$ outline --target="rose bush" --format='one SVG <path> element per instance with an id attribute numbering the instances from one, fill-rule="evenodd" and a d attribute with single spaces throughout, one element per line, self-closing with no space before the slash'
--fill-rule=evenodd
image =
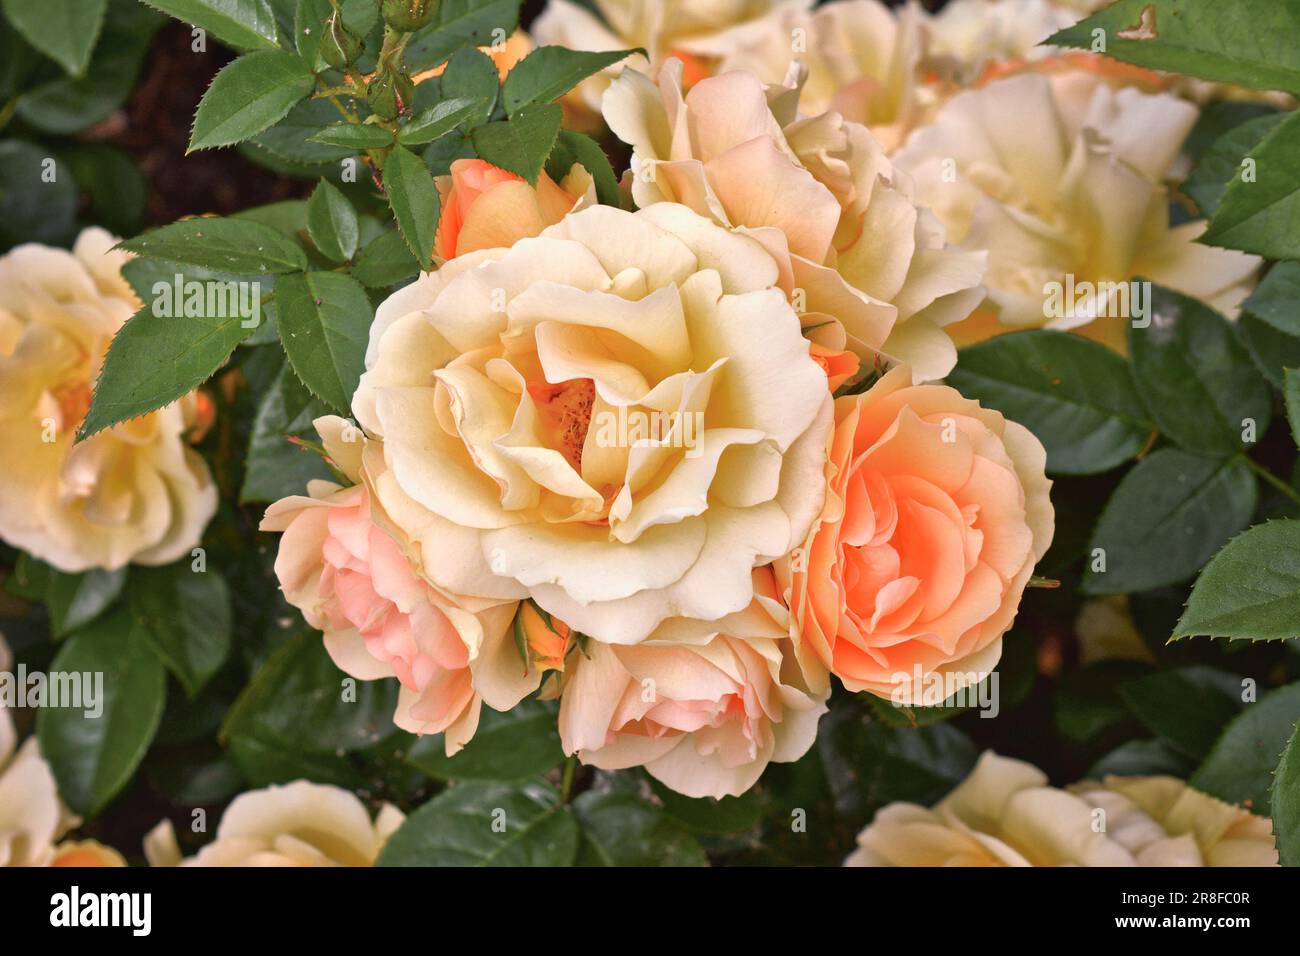
<path id="1" fill-rule="evenodd" d="M 2 0 L 0 36 L 0 631 L 0 863 L 25 866 L 300 866 L 511 865 L 1271 866 L 1300 862 L 1300 656 L 1296 656 L 1300 338 L 1294 170 L 1300 150 L 1290 4 L 1253 0 L 952 0 L 946 3 L 780 0 L 441 0 L 109 0 L 76 4 Z"/>

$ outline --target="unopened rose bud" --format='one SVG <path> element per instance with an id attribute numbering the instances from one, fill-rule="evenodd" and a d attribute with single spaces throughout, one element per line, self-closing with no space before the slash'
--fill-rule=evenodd
<path id="1" fill-rule="evenodd" d="M 332 67 L 343 69 L 355 62 L 359 58 L 365 47 L 364 40 L 344 23 L 338 11 L 334 11 L 327 22 L 325 32 L 321 42 L 320 51 L 323 59 Z"/>
<path id="2" fill-rule="evenodd" d="M 368 105 L 373 113 L 385 120 L 393 120 L 398 116 L 401 110 L 397 89 L 392 75 L 387 73 L 381 73 L 374 76 L 368 83 L 366 92 Z"/>
<path id="3" fill-rule="evenodd" d="M 410 33 L 420 29 L 432 21 L 439 9 L 439 0 L 383 0 L 382 7 L 384 19 L 388 26 L 397 31 Z"/>

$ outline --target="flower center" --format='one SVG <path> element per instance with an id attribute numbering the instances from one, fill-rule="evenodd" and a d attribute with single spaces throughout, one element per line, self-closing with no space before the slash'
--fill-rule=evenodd
<path id="1" fill-rule="evenodd" d="M 59 412 L 59 428 L 61 432 L 73 430 L 81 424 L 89 410 L 92 399 L 92 388 L 86 380 L 76 380 L 58 385 L 50 391 L 57 405 Z"/>
<path id="2" fill-rule="evenodd" d="M 575 470 L 581 472 L 582 453 L 591 420 L 595 398 L 594 382 L 589 379 L 574 379 L 553 385 L 544 383 L 529 386 L 529 391 L 537 405 L 543 421 L 550 433 L 557 448 Z"/>

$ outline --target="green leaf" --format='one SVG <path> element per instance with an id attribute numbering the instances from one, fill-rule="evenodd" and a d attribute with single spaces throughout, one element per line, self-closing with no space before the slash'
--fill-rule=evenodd
<path id="1" fill-rule="evenodd" d="M 62 637 L 90 623 L 106 610 L 120 596 L 126 581 L 126 568 L 116 570 L 94 569 L 83 573 L 71 574 L 50 569 L 50 576 L 45 589 L 44 599 L 51 618 L 53 636 Z"/>
<path id="2" fill-rule="evenodd" d="M 573 808 L 582 829 L 577 866 L 639 866 L 703 867 L 709 865 L 705 852 L 688 830 L 651 803 L 630 794 L 586 792 L 574 801 Z"/>
<path id="3" fill-rule="evenodd" d="M 86 684 L 88 675 L 102 674 L 102 686 L 93 707 L 42 707 L 37 716 L 37 732 L 42 754 L 53 770 L 62 797 L 76 813 L 94 816 L 129 783 L 157 731 L 165 703 L 165 671 L 149 647 L 132 633 L 130 616 L 123 608 L 94 622 L 68 639 L 50 666 L 52 673 L 82 674 L 83 688 L 97 684 L 96 680 Z M 95 716 L 86 717 L 86 710 L 103 709 Z M 91 704 L 83 689 L 83 703 Z"/>
<path id="4" fill-rule="evenodd" d="M 337 411 L 345 414 L 362 373 L 373 309 L 363 287 L 347 274 L 332 272 L 313 272 L 282 277 L 277 283 L 276 300 L 280 338 L 294 372 L 313 394 Z"/>
<path id="5" fill-rule="evenodd" d="M 1278 330 L 1293 336 L 1300 336 L 1300 262 L 1281 262 L 1274 265 L 1243 304 L 1243 311 L 1262 320 Z"/>
<path id="6" fill-rule="evenodd" d="M 1192 666 L 1155 673 L 1120 685 L 1117 692 L 1142 724 L 1177 750 L 1195 758 L 1204 759 L 1226 726 L 1242 709 L 1242 681 L 1236 676 L 1207 666 Z"/>
<path id="7" fill-rule="evenodd" d="M 351 259 L 356 252 L 359 240 L 359 221 L 355 209 L 341 191 L 323 178 L 318 184 L 308 203 L 308 229 L 312 240 L 322 255 L 334 262 L 345 262 Z"/>
<path id="8" fill-rule="evenodd" d="M 519 12 L 522 0 L 442 0 L 437 14 L 432 22 L 413 36 L 406 49 L 405 61 L 412 74 L 441 64 L 462 47 L 486 45 L 513 32 L 519 21 Z"/>
<path id="9" fill-rule="evenodd" d="M 1300 521 L 1282 520 L 1255 526 L 1232 540 L 1217 554 L 1197 579 L 1186 608 L 1174 632 L 1174 637 L 1204 636 L 1262 640 L 1286 640 L 1300 636 Z"/>
<path id="10" fill-rule="evenodd" d="M 605 152 L 595 140 L 583 134 L 561 129 L 556 145 L 547 160 L 546 167 L 549 175 L 558 183 L 567 175 L 575 162 L 583 166 L 593 178 L 596 189 L 598 201 L 602 204 L 618 207 L 622 201 L 618 179 Z"/>
<path id="11" fill-rule="evenodd" d="M 1154 426 L 1149 422 L 1126 362 L 1112 351 L 1077 335 L 1053 331 L 1029 331 L 996 337 L 959 353 L 957 365 L 946 380 L 968 398 L 975 399 L 1029 428 L 1046 447 L 1048 471 L 1066 474 L 1089 474 L 1104 471 L 1132 458 L 1144 447 Z"/>
<path id="12" fill-rule="evenodd" d="M 562 118 L 562 110 L 556 103 L 523 110 L 509 120 L 489 123 L 475 128 L 470 135 L 478 155 L 487 162 L 520 176 L 534 186 L 557 138 Z"/>
<path id="13" fill-rule="evenodd" d="M 68 164 L 57 160 L 47 149 L 17 140 L 0 141 L 0 250 L 23 242 L 64 243 L 75 239 L 75 220 L 79 199 L 78 189 Z"/>
<path id="14" fill-rule="evenodd" d="M 838 813 L 855 829 L 865 825 L 879 808 L 891 802 L 902 801 L 931 805 L 969 774 L 979 754 L 969 738 L 948 722 L 917 729 L 900 729 L 883 726 L 853 698 L 833 696 L 830 711 L 822 720 L 816 742 Z"/>
<path id="15" fill-rule="evenodd" d="M 0 0 L 0 8 L 18 33 L 36 48 L 54 60 L 70 75 L 81 76 L 85 71 L 103 25 L 109 0 Z"/>
<path id="16" fill-rule="evenodd" d="M 311 93 L 315 85 L 315 77 L 308 66 L 296 55 L 275 51 L 264 51 L 244 55 L 224 67 L 214 78 L 197 109 L 187 152 L 239 143 L 265 130 L 284 118 L 293 107 Z"/>
<path id="17" fill-rule="evenodd" d="M 1272 806 L 1273 828 L 1281 863 L 1285 866 L 1300 866 L 1300 741 L 1300 726 L 1298 724 L 1276 769 L 1272 792 Z"/>
<path id="18" fill-rule="evenodd" d="M 195 572 L 186 559 L 170 566 L 155 568 L 134 567 L 131 572 L 130 609 L 138 636 L 153 649 L 165 666 L 173 673 L 193 700 L 224 663 L 230 651 L 232 636 L 231 597 L 223 577 L 215 571 Z"/>
<path id="19" fill-rule="evenodd" d="M 542 46 L 533 50 L 510 71 L 503 86 L 503 102 L 508 113 L 512 115 L 529 106 L 552 103 L 586 78 L 640 51 L 632 49 L 592 52 L 570 49 L 560 46 Z"/>
<path id="20" fill-rule="evenodd" d="M 301 271 L 307 268 L 307 258 L 302 248 L 279 232 L 261 223 L 241 218 L 199 218 L 174 223 L 119 243 L 120 247 L 141 255 L 181 262 L 231 274 L 253 276 Z"/>
<path id="21" fill-rule="evenodd" d="M 1081 588 L 1087 594 L 1112 594 L 1146 590 L 1183 581 L 1199 571 L 1223 544 L 1248 524 L 1255 509 L 1258 491 L 1255 476 L 1241 458 L 1213 460 L 1168 447 L 1157 450 L 1126 474 L 1104 508 L 1090 543 L 1091 555 Z M 1104 571 L 1092 570 L 1104 558 Z"/>
<path id="22" fill-rule="evenodd" d="M 356 151 L 386 147 L 394 141 L 390 132 L 376 125 L 356 124 L 341 122 L 319 131 L 307 138 L 311 142 L 340 147 Z"/>
<path id="23" fill-rule="evenodd" d="M 273 386 L 262 400 L 254 421 L 240 494 L 240 503 L 270 502 L 295 494 L 301 494 L 311 479 L 332 479 L 332 474 L 322 458 L 312 450 L 290 442 L 290 436 L 306 440 L 316 440 L 313 419 L 329 413 L 328 409 L 310 394 L 287 366 L 282 369 Z"/>
<path id="24" fill-rule="evenodd" d="M 537 776 L 559 765 L 564 759 L 557 727 L 558 706 L 551 702 L 526 700 L 504 714 L 483 706 L 478 728 L 473 738 L 460 752 L 449 758 L 445 754 L 443 734 L 423 736 L 408 752 L 407 762 L 433 777 L 444 780 L 479 780 L 508 782 Z"/>
<path id="25" fill-rule="evenodd" d="M 98 143 L 79 144 L 67 152 L 67 159 L 80 189 L 89 195 L 96 221 L 118 234 L 138 232 L 144 214 L 148 187 L 145 178 L 132 158 L 116 147 Z"/>
<path id="26" fill-rule="evenodd" d="M 547 783 L 532 782 L 520 784 L 465 783 L 451 788 L 413 812 L 387 842 L 376 863 L 382 866 L 571 866 L 575 860 L 579 841 L 579 827 L 572 813 L 559 802 L 557 791 Z"/>
<path id="27" fill-rule="evenodd" d="M 327 32 L 327 22 L 333 10 L 329 0 L 297 0 L 294 16 L 294 27 L 295 47 L 300 56 L 318 73 L 328 66 L 320 56 L 321 39 Z"/>
<path id="28" fill-rule="evenodd" d="M 80 441 L 108 427 L 161 408 L 191 392 L 222 367 L 237 345 L 253 333 L 261 314 L 245 319 L 238 304 L 246 295 L 231 283 L 208 279 L 195 287 L 203 290 L 204 302 L 201 312 L 172 315 L 171 310 L 155 313 L 157 302 L 134 315 L 113 338 L 97 381 L 91 405 L 77 433 Z"/>
<path id="29" fill-rule="evenodd" d="M 740 833 L 753 829 L 760 821 L 764 809 L 759 790 L 752 788 L 739 796 L 728 796 L 718 800 L 711 797 L 691 798 L 675 792 L 651 777 L 650 786 L 668 814 L 694 832 L 713 835 Z"/>
<path id="30" fill-rule="evenodd" d="M 353 278 L 370 288 L 386 288 L 419 275 L 420 268 L 400 233 L 395 230 L 379 235 L 365 247 L 352 271 Z"/>
<path id="31" fill-rule="evenodd" d="M 267 0 L 142 0 L 149 5 L 179 20 L 210 32 L 224 43 L 237 49 L 252 50 L 273 50 L 277 48 L 277 29 L 273 11 Z"/>
<path id="32" fill-rule="evenodd" d="M 1253 421 L 1256 437 L 1264 435 L 1271 417 L 1272 397 L 1268 384 L 1262 380 L 1229 321 L 1199 301 L 1153 285 L 1150 326 L 1129 329 L 1128 343 L 1136 380 L 1144 402 L 1164 435 L 1188 451 L 1214 456 L 1229 456 L 1248 447 L 1242 439 L 1249 421 Z"/>
<path id="33" fill-rule="evenodd" d="M 1140 776 L 1163 775 L 1186 779 L 1195 764 L 1161 739 L 1127 741 L 1092 765 L 1085 777 L 1090 780 L 1101 781 L 1107 776 Z"/>
<path id="34" fill-rule="evenodd" d="M 312 631 L 301 631 L 276 650 L 252 678 L 229 711 L 219 733 L 222 739 L 242 736 L 298 754 L 344 754 L 363 750 L 397 732 L 391 718 L 397 703 L 398 689 L 396 680 L 357 681 L 340 671 L 328 654 L 320 634 Z"/>
<path id="35" fill-rule="evenodd" d="M 1250 151 L 1254 175 L 1248 180 L 1240 176 L 1233 179 L 1223 193 L 1221 202 L 1200 241 L 1206 244 L 1240 250 L 1274 259 L 1300 259 L 1300 238 L 1294 225 L 1300 215 L 1300 174 L 1295 160 L 1300 153 L 1300 114 L 1292 112 Z"/>
<path id="36" fill-rule="evenodd" d="M 1275 113 L 1251 119 L 1230 130 L 1214 142 L 1198 162 L 1183 186 L 1183 190 L 1195 201 L 1203 216 L 1212 217 L 1220 206 L 1223 195 L 1230 183 L 1242 175 L 1243 161 L 1265 136 L 1283 120 L 1285 114 Z"/>
<path id="37" fill-rule="evenodd" d="M 1136 662 L 1110 659 L 1068 671 L 1062 675 L 1053 703 L 1053 717 L 1056 728 L 1068 741 L 1079 744 L 1093 745 L 1132 736 L 1140 727 L 1116 690 L 1120 683 L 1129 681 L 1148 672 L 1149 668 Z"/>
<path id="38" fill-rule="evenodd" d="M 1204 761 L 1187 782 L 1193 787 L 1229 803 L 1240 804 L 1255 813 L 1265 815 L 1270 813 L 1270 793 L 1274 770 L 1300 716 L 1300 681 L 1270 692 L 1257 702 L 1247 703 L 1242 713 L 1231 721 Z"/>
<path id="39" fill-rule="evenodd" d="M 316 177 L 311 173 L 318 169 L 321 175 L 334 171 L 338 162 L 357 153 L 360 148 L 347 144 L 326 143 L 313 137 L 332 128 L 339 115 L 334 106 L 326 100 L 305 99 L 294 106 L 284 118 L 252 138 L 246 145 L 269 154 L 269 159 L 289 165 L 291 174 Z M 265 165 L 267 157 L 258 153 L 258 159 Z M 384 135 L 384 145 L 391 143 L 391 137 Z M 382 132 L 378 127 L 369 126 L 364 129 Z M 340 125 L 356 128 L 353 124 L 344 123 Z"/>
<path id="40" fill-rule="evenodd" d="M 415 146 L 427 144 L 454 130 L 463 122 L 482 115 L 491 108 L 480 98 L 459 97 L 445 100 L 414 117 L 398 132 L 398 142 L 405 146 Z"/>
<path id="41" fill-rule="evenodd" d="M 28 125 L 47 133 L 66 135 L 92 126 L 106 119 L 126 102 L 132 91 L 143 61 L 158 30 L 167 20 L 132 0 L 112 0 L 99 42 L 83 75 L 76 77 L 60 74 L 23 90 L 17 101 L 16 113 Z"/>
<path id="42" fill-rule="evenodd" d="M 1288 368 L 1284 370 L 1284 386 L 1283 391 L 1287 416 L 1290 423 L 1293 440 L 1300 447 L 1300 370 Z"/>
<path id="43" fill-rule="evenodd" d="M 1280 389 L 1284 383 L 1284 372 L 1287 367 L 1300 368 L 1300 337 L 1280 331 L 1270 324 L 1247 312 L 1243 312 L 1237 323 L 1238 331 L 1256 366 L 1271 384 Z"/>
<path id="44" fill-rule="evenodd" d="M 441 202 L 434 180 L 423 160 L 399 145 L 393 149 L 386 160 L 383 175 L 384 186 L 400 232 L 421 268 L 426 270 L 430 267 L 434 242 L 440 215 Z"/>
<path id="45" fill-rule="evenodd" d="M 1046 39 L 1045 44 L 1092 49 L 1096 29 L 1104 32 L 1106 55 L 1147 68 L 1189 74 L 1211 80 L 1269 90 L 1284 90 L 1300 93 L 1300 50 L 1292 40 L 1300 28 L 1300 9 L 1277 0 L 1236 0 L 1228 5 L 1220 0 L 1121 0 Z"/>
<path id="46" fill-rule="evenodd" d="M 499 70 L 492 59 L 475 47 L 467 47 L 456 52 L 447 63 L 445 71 L 439 79 L 442 98 L 468 99 L 480 101 L 481 107 L 479 112 L 469 118 L 469 125 L 477 125 L 487 120 L 493 111 L 500 91 Z"/>

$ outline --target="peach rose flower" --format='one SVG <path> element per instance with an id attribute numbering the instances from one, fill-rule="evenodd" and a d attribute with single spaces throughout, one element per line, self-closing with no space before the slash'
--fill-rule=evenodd
<path id="1" fill-rule="evenodd" d="M 950 330 L 962 345 L 1014 328 L 1039 327 L 1074 329 L 1122 351 L 1129 316 L 1124 316 L 1118 286 L 1140 276 L 1202 300 L 1231 316 L 1252 287 L 1261 263 L 1258 257 L 1198 244 L 1204 220 L 1170 227 L 1166 179 L 1197 116 L 1195 107 L 1168 94 L 1147 95 L 1132 88 L 1116 90 L 1088 74 L 1074 73 L 1052 78 L 1035 74 L 1014 76 L 959 95 L 943 107 L 933 124 L 917 131 L 893 160 L 915 177 L 919 198 L 931 207 L 963 248 L 988 250 L 988 304 L 974 318 Z M 1097 294 L 1048 318 L 1051 283 L 1065 284 L 1091 282 Z"/>
<path id="2" fill-rule="evenodd" d="M 809 680 L 796 660 L 787 632 L 787 614 L 778 599 L 770 568 L 754 571 L 754 600 L 748 609 L 715 623 L 718 633 L 678 643 L 648 642 L 632 647 L 590 643 L 585 653 L 575 653 L 573 664 L 564 676 L 559 723 L 564 752 L 578 755 L 584 763 L 611 770 L 640 766 L 671 789 L 691 797 L 740 795 L 753 785 L 770 762 L 791 762 L 801 757 L 814 742 L 818 720 L 827 707 L 824 674 Z"/>
<path id="3" fill-rule="evenodd" d="M 1050 787 L 1047 776 L 1032 765 L 985 751 L 967 779 L 932 809 L 906 803 L 893 803 L 878 811 L 873 822 L 858 835 L 858 848 L 844 861 L 847 866 L 961 866 L 965 867 L 1038 866 L 1269 866 L 1278 864 L 1269 821 L 1191 790 L 1181 781 L 1166 777 L 1108 778 L 1104 786 L 1083 784 L 1065 789 Z"/>
<path id="4" fill-rule="evenodd" d="M 985 295 L 980 285 L 985 253 L 948 249 L 939 220 L 913 202 L 911 182 L 894 168 L 867 128 L 832 113 L 797 120 L 799 86 L 765 87 L 753 74 L 734 72 L 707 79 L 683 94 L 679 65 L 671 63 L 659 73 L 658 84 L 629 69 L 610 87 L 603 104 L 610 128 L 632 147 L 632 196 L 641 208 L 674 201 L 764 244 L 780 265 L 780 285 L 795 305 L 813 340 L 832 350 L 850 347 L 870 364 L 878 352 L 910 364 L 921 378 L 940 378 L 954 366 L 957 353 L 942 327 L 965 318 Z"/>
<path id="5" fill-rule="evenodd" d="M 436 178 L 443 210 L 435 239 L 435 253 L 444 260 L 484 249 L 510 246 L 520 239 L 536 235 L 574 209 L 595 204 L 594 182 L 583 167 L 575 164 L 560 186 L 543 171 L 535 188 L 521 177 L 479 159 L 460 159 L 452 163 L 449 176 Z"/>
<path id="6" fill-rule="evenodd" d="M 364 804 L 352 793 L 339 787 L 300 780 L 240 794 L 225 810 L 214 839 L 193 857 L 183 859 L 170 820 L 162 821 L 144 837 L 144 853 L 152 866 L 242 867 L 371 867 L 388 839 L 406 817 L 393 805 L 385 803 L 373 820 Z"/>
<path id="7" fill-rule="evenodd" d="M 1001 657 L 1001 637 L 1010 627 L 1032 570 L 1051 542 L 1054 524 L 1043 446 L 1029 431 L 943 385 L 911 386 L 908 368 L 899 365 L 863 393 L 836 399 L 834 431 L 830 440 L 826 505 L 798 552 L 776 565 L 802 651 L 819 657 L 851 692 L 866 691 L 902 704 L 933 703 L 922 696 L 933 674 L 952 679 L 954 690 L 981 681 Z"/>
<path id="8" fill-rule="evenodd" d="M 19 246 L 0 258 L 0 445 L 6 449 L 6 465 L 0 473 L 0 538 L 65 572 L 119 568 L 130 562 L 155 565 L 173 562 L 193 549 L 217 506 L 217 492 L 205 463 L 187 444 L 185 436 L 199 419 L 195 394 L 155 412 L 124 422 L 75 444 L 75 435 L 90 405 L 93 386 L 111 338 L 142 305 L 118 271 L 130 254 L 112 250 L 115 240 L 100 228 L 83 230 L 72 252 L 33 244 Z"/>
<path id="9" fill-rule="evenodd" d="M 370 436 L 381 441 L 388 481 L 374 483 L 380 507 L 422 553 L 422 570 L 432 585 L 453 593 L 505 598 L 532 597 L 544 610 L 598 641 L 637 644 L 670 617 L 713 621 L 750 605 L 752 568 L 768 563 L 802 540 L 823 499 L 822 466 L 831 411 L 826 377 L 800 333 L 800 320 L 776 285 L 777 264 L 757 241 L 723 229 L 682 206 L 664 203 L 635 214 L 602 205 L 571 214 L 535 238 L 457 258 L 393 295 L 379 308 L 353 410 Z"/>
<path id="10" fill-rule="evenodd" d="M 524 667 L 509 633 L 517 602 L 454 595 L 429 585 L 406 555 L 411 551 L 389 517 L 377 507 L 369 484 L 384 468 L 382 454 L 366 443 L 357 429 L 341 419 L 327 416 L 314 423 L 332 460 L 354 484 L 347 488 L 319 480 L 309 486 L 310 497 L 287 497 L 269 507 L 260 529 L 283 532 L 274 568 L 287 601 L 301 609 L 308 624 L 323 631 L 326 648 L 339 668 L 362 681 L 396 676 L 401 686 L 394 723 L 413 733 L 445 733 L 445 750 L 449 756 L 460 750 L 476 731 L 483 699 L 496 709 L 506 711 L 538 686 L 539 671 Z"/>
<path id="11" fill-rule="evenodd" d="M 694 80 L 711 74 L 717 63 L 711 52 L 724 45 L 732 29 L 754 23 L 774 10 L 807 8 L 814 0 L 595 0 L 595 12 L 572 0 L 551 0 L 530 29 L 538 45 L 556 45 L 575 50 L 606 51 L 642 48 L 649 56 L 635 55 L 583 81 L 563 102 L 573 128 L 592 128 L 600 116 L 602 93 L 624 67 L 648 73 L 672 58 L 686 64 Z"/>

